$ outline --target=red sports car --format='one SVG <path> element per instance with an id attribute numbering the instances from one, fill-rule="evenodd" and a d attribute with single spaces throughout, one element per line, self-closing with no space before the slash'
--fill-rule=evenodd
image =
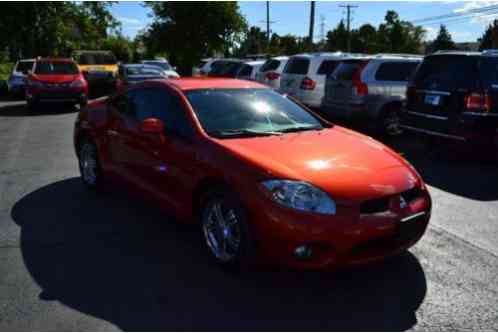
<path id="1" fill-rule="evenodd" d="M 62 102 L 76 104 L 83 106 L 87 105 L 88 85 L 83 75 L 76 64 L 72 59 L 54 58 L 42 58 L 36 60 L 33 71 L 28 75 L 26 90 L 26 98 L 29 109 L 34 109 L 42 102 Z"/>
<path id="2" fill-rule="evenodd" d="M 422 179 L 410 164 L 390 149 L 371 138 L 327 122 L 291 98 L 257 83 L 227 79 L 199 78 L 182 78 L 177 80 L 154 80 L 135 85 L 105 100 L 93 103 L 80 112 L 75 126 L 74 141 L 83 182 L 92 189 L 118 181 L 144 196 L 157 200 L 161 206 L 179 216 L 181 221 L 198 221 L 208 251 L 218 263 L 233 267 L 246 266 L 257 261 L 307 269 L 326 269 L 375 261 L 400 252 L 414 245 L 424 235 L 431 213 L 431 199 Z"/>

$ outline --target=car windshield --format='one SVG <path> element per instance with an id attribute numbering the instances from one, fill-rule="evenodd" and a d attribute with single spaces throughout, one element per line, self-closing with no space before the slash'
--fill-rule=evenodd
<path id="1" fill-rule="evenodd" d="M 159 68 L 141 66 L 138 66 L 134 67 L 129 67 L 126 69 L 127 75 L 131 76 L 136 75 L 155 75 L 157 76 L 161 75 L 161 69 Z"/>
<path id="2" fill-rule="evenodd" d="M 107 53 L 83 53 L 76 56 L 76 58 L 77 62 L 81 65 L 113 65 L 117 63 L 117 61 L 113 54 Z"/>
<path id="3" fill-rule="evenodd" d="M 32 70 L 34 62 L 32 61 L 21 61 L 23 62 L 19 62 L 16 67 L 16 72 L 26 72 L 30 70 Z"/>
<path id="4" fill-rule="evenodd" d="M 150 65 L 159 67 L 164 70 L 171 70 L 171 66 L 166 62 L 156 61 L 144 61 L 143 63 L 147 65 Z"/>
<path id="5" fill-rule="evenodd" d="M 187 97 L 204 129 L 209 135 L 217 137 L 251 136 L 266 135 L 279 135 L 286 132 L 295 132 L 309 130 L 320 130 L 327 126 L 313 115 L 291 100 L 270 89 L 206 89 L 186 92 Z"/>
<path id="6" fill-rule="evenodd" d="M 74 63 L 70 62 L 37 62 L 35 69 L 35 74 L 71 74 L 69 75 L 77 74 L 79 72 L 77 67 Z"/>

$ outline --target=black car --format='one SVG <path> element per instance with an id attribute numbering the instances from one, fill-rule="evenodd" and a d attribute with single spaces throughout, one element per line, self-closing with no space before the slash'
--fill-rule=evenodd
<path id="1" fill-rule="evenodd" d="M 476 144 L 480 146 L 489 144 L 496 145 L 498 122 L 498 52 L 494 51 L 472 52 L 464 52 L 444 51 L 427 56 L 416 71 L 407 88 L 407 99 L 401 115 L 401 126 L 406 130 L 425 134 L 432 137 L 438 137 Z"/>

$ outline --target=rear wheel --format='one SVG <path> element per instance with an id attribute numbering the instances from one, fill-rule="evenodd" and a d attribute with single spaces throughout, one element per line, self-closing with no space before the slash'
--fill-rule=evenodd
<path id="1" fill-rule="evenodd" d="M 382 135 L 389 137 L 395 137 L 401 135 L 403 132 L 400 123 L 399 108 L 393 106 L 389 106 L 383 113 L 380 120 L 380 127 L 379 129 Z"/>
<path id="2" fill-rule="evenodd" d="M 231 192 L 225 189 L 218 189 L 209 193 L 205 196 L 201 214 L 201 223 L 203 238 L 208 251 L 217 263 L 224 267 L 238 270 L 249 267 L 253 260 L 253 243 L 247 223 L 247 217 L 241 204 Z"/>

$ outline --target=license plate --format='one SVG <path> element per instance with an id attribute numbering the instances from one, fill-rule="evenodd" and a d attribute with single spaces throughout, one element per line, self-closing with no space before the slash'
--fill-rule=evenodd
<path id="1" fill-rule="evenodd" d="M 431 95 L 429 94 L 425 96 L 425 103 L 430 105 L 437 106 L 440 104 L 440 96 L 438 95 Z"/>

